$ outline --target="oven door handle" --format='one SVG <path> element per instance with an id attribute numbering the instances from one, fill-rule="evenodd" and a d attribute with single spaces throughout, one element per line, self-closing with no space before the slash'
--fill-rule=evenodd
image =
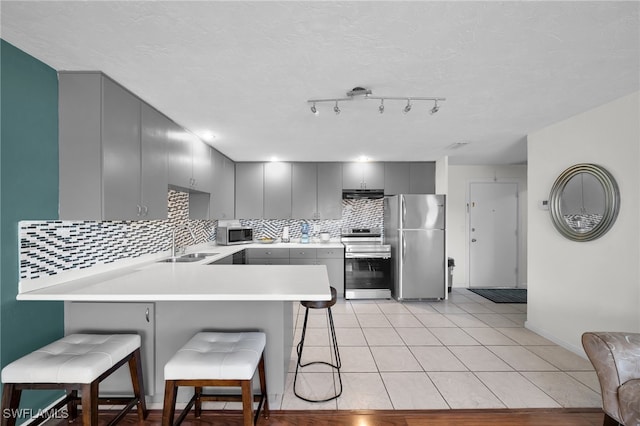
<path id="1" fill-rule="evenodd" d="M 374 259 L 387 259 L 391 257 L 391 255 L 387 253 L 388 254 L 376 253 L 345 253 L 345 259 L 365 259 L 369 258 Z"/>

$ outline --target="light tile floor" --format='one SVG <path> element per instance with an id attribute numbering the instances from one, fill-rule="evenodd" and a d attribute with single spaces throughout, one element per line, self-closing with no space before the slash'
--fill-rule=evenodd
<path id="1" fill-rule="evenodd" d="M 597 377 L 589 361 L 524 328 L 526 317 L 526 304 L 496 304 L 465 289 L 454 289 L 446 302 L 399 302 L 388 300 L 340 301 L 332 308 L 342 363 L 343 394 L 339 399 L 324 403 L 309 403 L 295 397 L 292 390 L 296 356 L 295 349 L 292 353 L 285 393 L 278 401 L 271 401 L 272 408 L 285 410 L 306 409 L 415 409 L 601 407 Z M 326 310 L 311 310 L 303 361 L 330 360 L 328 329 Z M 334 388 L 336 378 L 326 366 L 309 366 L 298 377 L 299 392 L 314 398 L 330 395 Z M 304 307 L 297 305 L 294 343 L 299 342 L 304 316 Z"/>

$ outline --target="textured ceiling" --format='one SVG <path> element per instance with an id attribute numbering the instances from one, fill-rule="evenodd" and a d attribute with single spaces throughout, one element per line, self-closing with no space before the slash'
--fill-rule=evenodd
<path id="1" fill-rule="evenodd" d="M 196 134 L 208 129 L 218 136 L 211 144 L 236 161 L 279 159 L 306 161 L 348 161 L 364 154 L 374 160 L 435 160 L 449 154 L 451 164 L 513 164 L 526 162 L 526 134 L 640 89 L 640 2 L 434 2 L 298 1 L 282 2 L 152 1 L 138 2 L 88 1 L 0 2 L 2 38 L 58 70 L 101 70 Z M 406 102 L 385 102 L 385 114 L 378 114 L 378 102 L 362 100 L 341 105 L 342 114 L 335 115 L 330 104 L 318 105 L 320 115 L 311 114 L 306 99 L 342 97 L 354 86 L 364 86 L 379 96 L 446 96 L 439 113 L 430 116 L 431 103 L 416 103 L 408 115 L 401 112 Z M 456 150 L 447 148 L 458 141 L 470 143 Z"/>

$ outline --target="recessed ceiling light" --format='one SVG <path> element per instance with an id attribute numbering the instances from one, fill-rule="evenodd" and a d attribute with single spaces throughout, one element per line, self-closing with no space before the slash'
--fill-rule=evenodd
<path id="1" fill-rule="evenodd" d="M 370 161 L 370 158 L 364 155 L 363 155 L 359 157 L 358 157 L 357 161 L 360 162 L 366 162 Z"/>
<path id="2" fill-rule="evenodd" d="M 216 135 L 213 132 L 209 131 L 203 131 L 199 133 L 199 136 L 206 142 L 211 142 L 216 139 Z"/>

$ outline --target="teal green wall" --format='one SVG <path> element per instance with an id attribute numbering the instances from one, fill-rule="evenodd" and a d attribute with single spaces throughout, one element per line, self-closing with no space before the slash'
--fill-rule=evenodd
<path id="1" fill-rule="evenodd" d="M 8 43 L 0 40 L 0 233 L 0 258 L 1 262 L 0 281 L 0 362 L 2 367 L 19 357 L 63 336 L 63 302 L 16 302 L 19 278 L 18 225 L 19 220 L 41 220 L 58 218 L 58 84 L 56 71 Z M 21 407 L 41 409 L 52 401 L 55 394 L 43 392 L 24 392 Z"/>

